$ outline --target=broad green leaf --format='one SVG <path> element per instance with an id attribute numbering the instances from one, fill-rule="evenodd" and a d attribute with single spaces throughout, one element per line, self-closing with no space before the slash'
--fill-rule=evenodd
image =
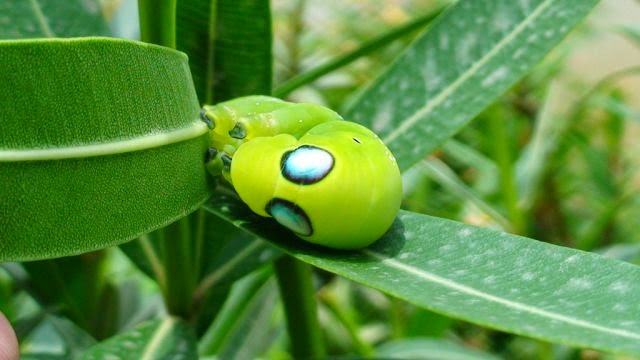
<path id="1" fill-rule="evenodd" d="M 241 0 L 218 0 L 215 9 L 215 32 L 214 49 L 215 59 L 213 65 L 214 69 L 213 94 L 207 101 L 214 103 L 241 96 L 253 94 L 269 94 L 271 90 L 272 71 L 271 54 L 271 22 L 269 1 Z"/>
<path id="2" fill-rule="evenodd" d="M 640 354 L 640 283 L 640 267 L 594 254 L 557 246 L 489 229 L 480 228 L 448 220 L 401 211 L 391 230 L 372 246 L 359 251 L 339 252 L 312 246 L 298 239 L 268 219 L 254 215 L 242 204 L 230 198 L 216 197 L 205 205 L 207 209 L 230 220 L 242 221 L 241 227 L 266 239 L 303 261 L 439 313 L 505 331 L 544 340 L 614 352 Z"/>
<path id="3" fill-rule="evenodd" d="M 46 38 L 61 37 L 109 35 L 110 31 L 102 15 L 99 0 L 71 0 L 59 1 L 37 0 L 3 0 L 0 4 L 0 39 Z"/>
<path id="4" fill-rule="evenodd" d="M 592 9 L 598 0 L 573 1 L 569 0 L 541 0 L 521 1 L 499 0 L 495 1 L 460 1 L 446 12 L 382 75 L 364 92 L 345 114 L 347 118 L 361 123 L 376 131 L 395 155 L 402 170 L 406 170 L 461 129 L 477 114 L 524 75 Z"/>
<path id="5" fill-rule="evenodd" d="M 196 346 L 196 339 L 187 324 L 175 318 L 165 318 L 167 319 L 145 323 L 136 328 L 116 336 L 94 346 L 86 351 L 80 359 L 84 360 L 120 358 L 125 359 L 156 360 L 177 360 L 181 359 L 188 360 L 197 359 Z"/>
<path id="6" fill-rule="evenodd" d="M 198 118 L 199 108 L 184 54 L 168 49 L 126 40 L 100 38 L 0 41 L 0 120 L 4 126 L 0 138 L 0 246 L 0 261 L 18 261 L 70 255 L 115 245 L 165 225 L 193 211 L 208 197 L 210 186 L 203 162 L 207 144 L 206 127 Z"/>
<path id="7" fill-rule="evenodd" d="M 380 357 L 385 357 L 403 359 L 440 360 L 499 360 L 496 356 L 466 347 L 445 339 L 427 338 L 408 338 L 389 342 L 383 344 L 376 349 L 376 355 Z"/>

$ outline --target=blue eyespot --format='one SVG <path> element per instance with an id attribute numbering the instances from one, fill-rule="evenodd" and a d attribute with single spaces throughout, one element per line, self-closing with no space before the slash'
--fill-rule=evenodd
<path id="1" fill-rule="evenodd" d="M 310 220 L 302 208 L 291 202 L 280 198 L 274 198 L 266 205 L 266 210 L 278 223 L 299 235 L 304 236 L 310 236 L 313 232 Z"/>
<path id="2" fill-rule="evenodd" d="M 334 166 L 334 158 L 328 151 L 318 147 L 307 145 L 303 145 L 292 151 L 285 153 L 281 161 L 281 167 L 283 176 L 290 181 L 297 184 L 306 185 L 315 183 L 327 176 Z"/>

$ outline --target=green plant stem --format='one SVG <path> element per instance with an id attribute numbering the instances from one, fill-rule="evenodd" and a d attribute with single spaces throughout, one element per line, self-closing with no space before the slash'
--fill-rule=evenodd
<path id="1" fill-rule="evenodd" d="M 370 358 L 374 355 L 374 349 L 369 344 L 362 340 L 358 333 L 358 325 L 347 312 L 342 309 L 333 295 L 327 292 L 323 292 L 320 297 L 321 301 L 327 308 L 343 326 L 347 331 L 355 347 L 355 350 L 358 355 L 363 357 Z"/>
<path id="2" fill-rule="evenodd" d="M 286 255 L 275 261 L 274 265 L 287 322 L 287 327 L 291 343 L 292 353 L 293 358 L 312 358 L 324 356 L 324 349 L 317 314 L 317 310 L 312 281 L 311 266 L 290 256 Z"/>
<path id="3" fill-rule="evenodd" d="M 168 313 L 188 320 L 191 307 L 191 295 L 195 286 L 193 267 L 188 265 L 192 263 L 191 230 L 190 216 L 187 216 L 158 231 L 161 235 L 159 240 L 163 251 L 164 261 L 164 265 L 166 276 L 166 286 L 163 290 Z"/>
<path id="4" fill-rule="evenodd" d="M 141 35 L 142 41 L 176 49 L 176 0 L 138 0 L 138 5 Z"/>
<path id="5" fill-rule="evenodd" d="M 436 18 L 444 10 L 444 6 L 425 15 L 418 17 L 410 22 L 376 38 L 364 43 L 360 48 L 336 58 L 307 72 L 294 77 L 282 83 L 273 90 L 273 95 L 277 97 L 284 97 L 296 89 L 313 81 L 370 53 L 404 36 L 422 28 Z"/>
<path id="6" fill-rule="evenodd" d="M 553 348 L 553 344 L 543 341 L 538 341 L 538 359 L 543 360 L 552 360 L 554 359 Z"/>
<path id="7" fill-rule="evenodd" d="M 517 234 L 524 234 L 526 230 L 525 219 L 524 215 L 518 204 L 518 191 L 515 179 L 515 165 L 511 155 L 510 139 L 506 129 L 507 122 L 505 118 L 507 114 L 504 112 L 503 107 L 499 104 L 490 112 L 489 121 L 490 136 L 494 154 L 495 160 L 498 166 L 502 198 L 511 226 L 511 231 Z"/>

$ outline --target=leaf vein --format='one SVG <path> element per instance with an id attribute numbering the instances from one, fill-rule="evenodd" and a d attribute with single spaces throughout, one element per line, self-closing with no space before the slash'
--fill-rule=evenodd
<path id="1" fill-rule="evenodd" d="M 370 250 L 364 249 L 363 253 L 380 261 L 389 266 L 415 275 L 427 281 L 439 284 L 445 287 L 492 302 L 500 304 L 510 308 L 518 310 L 542 317 L 601 332 L 634 339 L 640 339 L 640 334 L 621 329 L 613 328 L 596 324 L 583 320 L 564 315 L 538 308 L 518 302 L 498 297 L 465 285 L 460 284 L 432 273 L 423 270 L 400 262 L 383 254 Z"/>
<path id="2" fill-rule="evenodd" d="M 521 33 L 525 30 L 527 26 L 531 23 L 550 6 L 553 0 L 545 0 L 528 16 L 521 22 L 478 61 L 472 66 L 464 72 L 453 82 L 445 88 L 422 108 L 417 111 L 393 131 L 383 138 L 383 142 L 387 144 L 393 141 L 408 130 L 423 117 L 431 112 L 437 106 L 444 102 L 450 94 L 457 90 L 464 82 L 477 73 L 479 69 L 491 60 L 495 56 L 508 44 Z"/>

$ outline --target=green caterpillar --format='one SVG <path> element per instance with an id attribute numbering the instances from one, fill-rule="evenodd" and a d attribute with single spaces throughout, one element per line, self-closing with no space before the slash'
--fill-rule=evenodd
<path id="1" fill-rule="evenodd" d="M 233 186 L 243 201 L 258 215 L 270 216 L 304 240 L 336 249 L 355 249 L 367 246 L 383 235 L 390 227 L 400 207 L 402 188 L 400 172 L 392 154 L 375 134 L 361 125 L 343 120 L 340 115 L 322 106 L 304 103 L 292 103 L 266 96 L 248 96 L 202 108 L 201 117 L 209 125 L 211 146 L 206 168 L 214 175 L 222 174 Z"/>

